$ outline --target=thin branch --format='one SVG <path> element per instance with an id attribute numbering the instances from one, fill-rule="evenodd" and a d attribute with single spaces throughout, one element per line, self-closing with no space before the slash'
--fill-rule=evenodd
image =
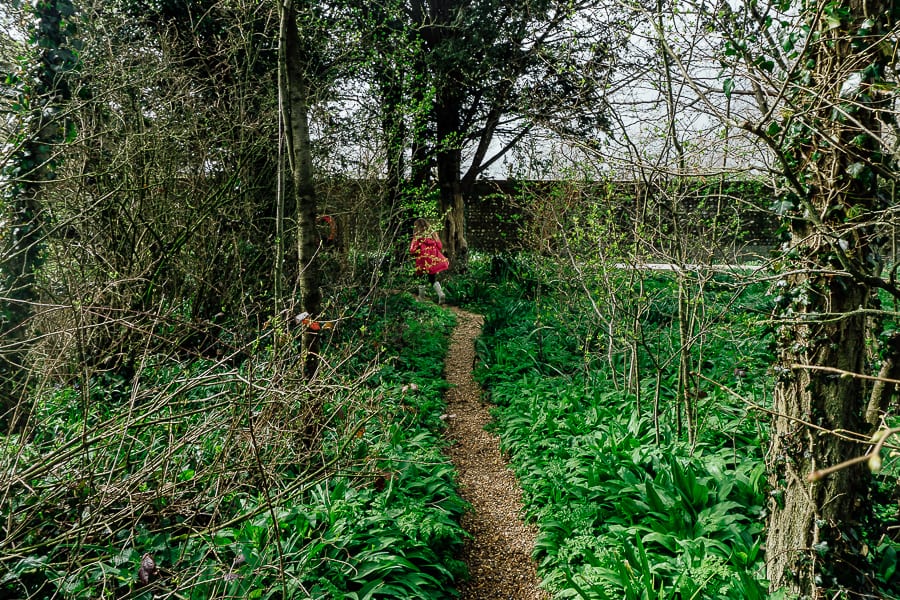
<path id="1" fill-rule="evenodd" d="M 845 378 L 855 378 L 873 381 L 877 381 L 900 385 L 900 380 L 862 374 L 857 373 L 833 367 L 814 365 L 792 364 L 789 369 L 798 369 L 829 372 L 838 374 Z"/>

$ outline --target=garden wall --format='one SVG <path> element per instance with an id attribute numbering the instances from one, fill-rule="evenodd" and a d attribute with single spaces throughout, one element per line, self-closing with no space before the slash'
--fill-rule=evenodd
<path id="1" fill-rule="evenodd" d="M 681 257 L 685 260 L 744 260 L 767 255 L 780 246 L 779 218 L 769 210 L 775 193 L 761 181 L 692 182 L 679 186 L 649 186 L 633 182 L 578 183 L 558 181 L 486 180 L 476 183 L 466 202 L 466 236 L 471 250 L 492 253 L 521 250 L 554 251 L 559 249 L 561 232 L 572 227 L 604 227 L 600 237 L 634 248 L 637 237 L 642 242 L 637 251 L 646 259 Z M 344 180 L 323 183 L 319 190 L 322 211 L 335 217 L 339 225 L 340 246 L 378 250 L 386 233 L 385 224 L 391 221 L 390 210 L 372 199 L 384 196 L 383 182 Z M 886 262 L 896 253 L 898 228 L 886 226 Z M 402 230 L 399 234 L 403 239 L 410 232 Z"/>
<path id="2" fill-rule="evenodd" d="M 676 249 L 672 244 L 689 245 L 696 241 L 698 258 L 714 255 L 742 258 L 766 253 L 780 243 L 775 237 L 779 220 L 767 209 L 772 200 L 772 190 L 760 182 L 728 182 L 724 185 L 699 183 L 675 189 L 653 188 L 632 182 L 578 183 L 563 182 L 495 180 L 478 182 L 467 204 L 467 239 L 471 249 L 488 252 L 525 248 L 548 249 L 554 245 L 561 230 L 577 222 L 584 227 L 587 212 L 593 210 L 596 217 L 607 226 L 615 224 L 609 232 L 621 242 L 633 242 L 636 232 L 651 242 L 646 245 L 647 254 L 671 255 Z"/>

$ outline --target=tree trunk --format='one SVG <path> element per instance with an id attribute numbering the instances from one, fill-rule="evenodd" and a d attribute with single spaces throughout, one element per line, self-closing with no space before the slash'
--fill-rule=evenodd
<path id="1" fill-rule="evenodd" d="M 771 509 L 767 541 L 767 574 L 773 590 L 783 587 L 805 598 L 831 598 L 839 588 L 865 593 L 871 590 L 860 527 L 871 509 L 868 493 L 870 475 L 864 463 L 841 469 L 826 477 L 810 481 L 812 473 L 865 453 L 867 446 L 846 440 L 848 435 L 867 432 L 865 387 L 860 377 L 840 375 L 820 367 L 856 374 L 866 374 L 866 341 L 870 322 L 862 312 L 869 307 L 877 274 L 872 266 L 871 224 L 853 216 L 876 210 L 877 184 L 874 167 L 877 144 L 871 133 L 879 130 L 873 109 L 863 101 L 854 102 L 853 119 L 836 118 L 836 107 L 847 106 L 845 83 L 850 73 L 877 72 L 868 68 L 884 60 L 876 43 L 854 38 L 866 18 L 885 19 L 881 1 L 853 0 L 849 3 L 851 14 L 837 29 L 809 16 L 822 37 L 808 49 L 815 90 L 798 89 L 797 114 L 804 110 L 803 120 L 786 125 L 805 128 L 808 137 L 788 148 L 785 164 L 798 166 L 788 174 L 798 192 L 797 218 L 792 220 L 792 247 L 779 302 L 778 361 L 770 452 Z M 873 34 L 890 28 L 881 23 L 871 28 Z M 861 90 L 874 82 L 870 73 Z"/>
<path id="2" fill-rule="evenodd" d="M 429 106 L 430 97 L 428 88 L 431 77 L 428 63 L 424 57 L 418 55 L 413 62 L 413 74 L 411 86 L 411 103 L 415 108 L 411 116 L 410 163 L 410 186 L 414 193 L 422 194 L 428 189 L 432 181 L 431 171 L 434 163 L 432 153 L 433 129 L 431 125 L 433 117 L 433 108 Z M 417 18 L 423 18 L 420 14 Z"/>
<path id="3" fill-rule="evenodd" d="M 865 317 L 848 313 L 868 304 L 869 289 L 849 279 L 801 273 L 791 278 L 790 286 L 795 290 L 809 289 L 811 302 L 802 308 L 798 306 L 793 318 L 785 322 L 780 331 L 779 381 L 776 386 L 770 456 L 770 482 L 773 492 L 767 544 L 768 577 L 774 589 L 786 585 L 791 592 L 816 598 L 817 587 L 831 588 L 843 585 L 855 590 L 863 588 L 860 525 L 869 508 L 867 493 L 869 475 L 865 466 L 858 465 L 841 470 L 819 481 L 808 482 L 809 474 L 862 453 L 864 448 L 839 436 L 837 432 L 860 432 L 865 430 L 863 416 L 866 406 L 861 379 L 838 376 L 831 372 L 815 370 L 816 366 L 831 367 L 854 373 L 865 373 Z M 821 319 L 824 313 L 844 314 L 838 321 Z M 823 249 L 810 247 L 807 252 L 815 254 Z M 812 322 L 803 323 L 807 315 Z"/>
<path id="4" fill-rule="evenodd" d="M 443 233 L 444 247 L 451 264 L 451 268 L 456 272 L 463 272 L 467 269 L 468 255 L 468 247 L 465 235 L 466 228 L 465 215 L 465 204 L 460 185 L 458 166 L 460 163 L 458 155 L 443 162 L 439 156 L 439 174 L 444 168 L 448 171 L 453 170 L 455 177 L 448 172 L 445 177 L 440 177 L 440 205 L 441 213 L 445 215 Z"/>
<path id="5" fill-rule="evenodd" d="M 288 115 L 292 176 L 299 231 L 298 236 L 299 286 L 301 301 L 301 310 L 309 314 L 312 320 L 318 317 L 321 306 L 321 278 L 318 258 L 319 246 L 319 236 L 316 228 L 317 200 L 313 179 L 311 143 L 309 131 L 308 102 L 310 92 L 304 64 L 299 49 L 299 37 L 293 0 L 286 0 L 282 17 L 282 27 L 284 46 L 284 65 L 288 90 Z M 313 377 L 318 367 L 319 334 L 311 328 L 306 328 L 302 338 L 303 368 L 305 378 Z"/>
<path id="6" fill-rule="evenodd" d="M 468 246 L 466 238 L 465 205 L 461 183 L 460 115 L 461 106 L 458 94 L 450 85 L 444 85 L 438 92 L 436 115 L 438 150 L 437 155 L 437 168 L 440 197 L 440 210 L 444 218 L 443 239 L 445 253 L 449 259 L 453 270 L 459 272 L 467 270 Z"/>
<path id="7" fill-rule="evenodd" d="M 34 79 L 25 83 L 25 90 L 17 102 L 25 118 L 22 133 L 26 138 L 20 149 L 13 153 L 5 174 L 12 174 L 10 197 L 0 219 L 6 222 L 7 233 L 0 236 L 4 241 L 0 258 L 0 296 L 6 298 L 0 311 L 0 395 L 0 419 L 6 420 L 10 429 L 18 429 L 27 418 L 21 401 L 25 399 L 28 374 L 25 366 L 29 336 L 30 320 L 39 299 L 36 283 L 36 274 L 43 261 L 43 254 L 46 217 L 42 198 L 46 184 L 56 178 L 56 162 L 59 158 L 53 154 L 62 139 L 63 126 L 58 104 L 71 98 L 69 78 L 77 63 L 77 57 L 68 47 L 75 28 L 72 19 L 75 12 L 70 0 L 55 0 L 36 4 L 32 11 L 35 18 L 34 45 L 38 52 L 36 65 L 30 71 Z"/>
<path id="8" fill-rule="evenodd" d="M 459 65 L 452 61 L 444 62 L 436 61 L 434 79 L 436 84 L 434 108 L 437 172 L 441 213 L 444 220 L 442 240 L 445 252 L 454 271 L 465 271 L 467 267 L 468 247 L 465 235 L 465 204 L 461 185 L 462 141 L 462 109 L 464 81 Z M 455 24 L 462 6 L 459 0 L 439 0 L 431 3 L 431 14 L 433 26 L 423 31 L 427 47 L 433 53 L 447 52 L 447 45 L 457 36 L 461 35 Z"/>

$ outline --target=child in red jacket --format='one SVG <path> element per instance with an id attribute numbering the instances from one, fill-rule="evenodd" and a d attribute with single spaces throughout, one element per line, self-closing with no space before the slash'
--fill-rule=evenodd
<path id="1" fill-rule="evenodd" d="M 415 258 L 415 274 L 427 276 L 429 282 L 437 293 L 439 305 L 445 302 L 445 296 L 440 283 L 436 279 L 437 274 L 449 268 L 449 261 L 442 253 L 442 243 L 436 231 L 429 231 L 429 223 L 424 218 L 418 218 L 413 225 L 413 236 L 409 251 Z M 423 300 L 425 296 L 425 285 L 419 285 L 419 299 Z"/>

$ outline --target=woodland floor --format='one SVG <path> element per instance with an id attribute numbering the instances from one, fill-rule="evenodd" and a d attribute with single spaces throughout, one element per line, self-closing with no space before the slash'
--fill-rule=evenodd
<path id="1" fill-rule="evenodd" d="M 550 596 L 540 588 L 534 562 L 531 557 L 536 535 L 534 527 L 525 525 L 521 519 L 522 509 L 521 491 L 512 471 L 508 467 L 500 452 L 498 438 L 484 429 L 491 419 L 488 405 L 481 400 L 481 390 L 472 377 L 475 355 L 474 343 L 480 332 L 483 321 L 482 317 L 453 307 L 457 320 L 445 363 L 445 378 L 453 386 L 447 393 L 447 437 L 451 444 L 446 453 L 457 468 L 462 496 L 472 507 L 462 518 L 462 526 L 472 537 L 466 542 L 461 558 L 468 566 L 471 580 L 462 582 L 459 588 L 461 600 L 547 600 Z"/>

